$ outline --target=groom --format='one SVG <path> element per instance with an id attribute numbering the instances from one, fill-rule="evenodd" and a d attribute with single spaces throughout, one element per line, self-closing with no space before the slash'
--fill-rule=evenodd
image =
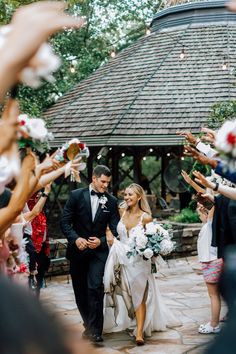
<path id="1" fill-rule="evenodd" d="M 102 165 L 98 165 L 93 169 L 92 182 L 88 188 L 83 188 L 72 191 L 64 209 L 61 221 L 61 227 L 64 234 L 68 240 L 67 257 L 70 261 L 70 272 L 77 306 L 82 317 L 85 329 L 83 337 L 89 339 L 94 342 L 102 342 L 103 318 L 103 302 L 104 292 L 103 281 L 104 269 L 108 253 L 108 247 L 106 239 L 106 229 L 108 225 L 114 236 L 118 236 L 116 228 L 119 220 L 119 215 L 116 198 L 106 192 L 111 178 L 111 173 L 108 167 Z"/>

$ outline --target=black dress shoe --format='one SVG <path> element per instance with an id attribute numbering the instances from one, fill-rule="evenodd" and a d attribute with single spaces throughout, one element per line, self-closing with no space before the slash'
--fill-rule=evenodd
<path id="1" fill-rule="evenodd" d="M 103 342 L 103 340 L 102 336 L 98 335 L 92 335 L 90 338 L 90 340 L 94 343 L 99 343 Z"/>

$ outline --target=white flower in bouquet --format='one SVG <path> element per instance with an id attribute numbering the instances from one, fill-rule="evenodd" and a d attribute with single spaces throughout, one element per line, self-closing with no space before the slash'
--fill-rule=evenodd
<path id="1" fill-rule="evenodd" d="M 43 119 L 35 118 L 29 118 L 27 114 L 22 114 L 18 116 L 18 120 L 20 125 L 20 131 L 24 138 L 29 138 L 29 137 L 34 140 L 37 140 L 41 142 L 44 142 L 48 140 L 51 140 L 53 136 L 51 135 L 53 134 L 49 133 L 45 125 L 45 121 Z"/>
<path id="2" fill-rule="evenodd" d="M 226 121 L 219 130 L 216 136 L 216 140 L 215 145 L 216 147 L 220 152 L 233 157 L 236 157 L 236 120 L 232 121 Z"/>
<path id="3" fill-rule="evenodd" d="M 148 259 L 149 259 L 154 255 L 153 251 L 149 248 L 145 249 L 145 251 L 143 253 L 144 257 Z"/>
<path id="4" fill-rule="evenodd" d="M 148 223 L 146 225 L 146 234 L 152 235 L 156 233 L 157 229 L 157 224 L 156 224 L 152 222 Z"/>
<path id="5" fill-rule="evenodd" d="M 137 249 L 142 249 L 146 247 L 148 240 L 148 238 L 143 234 L 141 234 L 137 236 L 136 239 L 136 245 Z"/>
<path id="6" fill-rule="evenodd" d="M 161 233 L 161 235 L 162 235 L 164 239 L 169 239 L 170 237 L 169 232 L 167 230 L 163 229 Z"/>
<path id="7" fill-rule="evenodd" d="M 160 254 L 164 256 L 164 255 L 168 255 L 170 253 L 174 250 L 174 243 L 169 239 L 163 239 L 160 243 Z"/>

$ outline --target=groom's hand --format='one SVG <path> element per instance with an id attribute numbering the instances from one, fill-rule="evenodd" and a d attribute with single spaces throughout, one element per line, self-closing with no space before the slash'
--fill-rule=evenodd
<path id="1" fill-rule="evenodd" d="M 77 238 L 75 242 L 77 247 L 78 247 L 79 250 L 83 250 L 87 248 L 88 246 L 88 241 L 86 239 L 82 238 L 78 237 L 80 238 Z"/>
<path id="2" fill-rule="evenodd" d="M 95 237 L 89 237 L 88 242 L 88 246 L 90 249 L 94 249 L 100 246 L 101 244 L 101 240 L 99 238 Z"/>

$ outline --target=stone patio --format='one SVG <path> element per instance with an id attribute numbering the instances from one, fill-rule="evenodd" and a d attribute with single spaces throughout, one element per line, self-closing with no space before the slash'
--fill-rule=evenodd
<path id="1" fill-rule="evenodd" d="M 128 332 L 122 332 L 104 335 L 104 340 L 103 347 L 97 350 L 98 354 L 115 354 L 122 353 L 137 354 L 142 353 L 157 354 L 180 354 L 184 353 L 197 354 L 201 354 L 206 346 L 206 343 L 213 338 L 213 335 L 202 335 L 197 332 L 199 324 L 209 321 L 210 315 L 210 302 L 207 294 L 207 290 L 200 271 L 196 257 L 192 257 L 187 259 L 183 259 L 170 260 L 167 266 L 158 273 L 159 286 L 163 296 L 167 304 L 184 324 L 180 327 L 163 332 L 157 332 L 153 333 L 152 337 L 146 341 L 146 345 L 142 347 L 136 347 Z M 42 290 L 41 300 L 47 306 L 51 306 L 53 310 L 65 321 L 66 325 L 70 326 L 79 331 L 83 331 L 82 321 L 79 315 L 74 301 L 74 297 L 71 284 L 68 284 L 65 276 L 55 277 L 47 281 L 47 287 Z M 224 316 L 226 309 L 224 305 L 221 316 Z"/>

